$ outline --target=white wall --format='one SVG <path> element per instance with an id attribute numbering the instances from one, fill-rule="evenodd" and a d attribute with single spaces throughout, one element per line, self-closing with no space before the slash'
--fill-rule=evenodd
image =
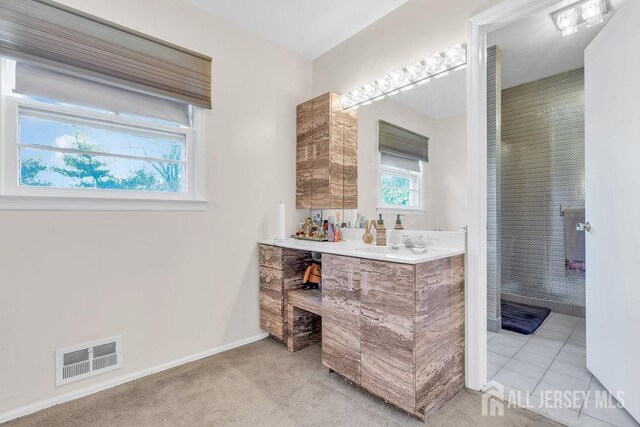
<path id="1" fill-rule="evenodd" d="M 207 196 L 211 203 L 205 212 L 0 212 L 0 414 L 8 410 L 225 344 L 260 334 L 259 321 L 257 240 L 275 235 L 275 204 L 280 200 L 287 202 L 289 225 L 295 221 L 295 106 L 311 97 L 311 62 L 180 2 L 169 0 L 62 0 L 66 4 L 213 57 L 213 110 L 206 113 Z M 59 388 L 55 388 L 54 349 L 118 334 L 124 334 L 125 362 L 124 369 Z"/>
<path id="2" fill-rule="evenodd" d="M 430 155 L 434 166 L 428 178 L 434 193 L 434 198 L 432 208 L 433 216 L 433 229 L 437 229 L 454 231 L 459 230 L 468 222 L 467 209 L 467 119 L 466 113 L 460 115 L 436 121 L 436 137 L 430 147 Z"/>
<path id="3" fill-rule="evenodd" d="M 467 36 L 466 29 L 467 19 L 484 10 L 500 2 L 502 0 L 450 0 L 446 1 L 424 0 L 409 0 L 408 2 L 313 61 L 313 90 L 314 96 L 330 91 L 341 93 L 347 92 L 388 73 L 394 69 L 443 50 L 456 43 L 466 43 Z"/>

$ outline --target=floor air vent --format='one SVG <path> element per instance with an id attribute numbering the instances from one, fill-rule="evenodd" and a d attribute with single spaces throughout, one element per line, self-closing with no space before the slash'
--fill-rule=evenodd
<path id="1" fill-rule="evenodd" d="M 56 352 L 56 385 L 58 386 L 121 368 L 123 359 L 122 348 L 122 336 L 116 336 L 111 338 L 58 350 Z"/>

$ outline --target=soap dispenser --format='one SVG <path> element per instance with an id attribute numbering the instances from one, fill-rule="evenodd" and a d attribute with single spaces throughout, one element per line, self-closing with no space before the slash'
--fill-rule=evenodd
<path id="1" fill-rule="evenodd" d="M 404 228 L 401 221 L 400 214 L 398 214 L 397 217 L 394 228 L 393 229 L 390 234 L 391 234 L 390 240 L 391 239 L 390 245 L 394 248 L 398 248 L 401 244 L 402 240 L 401 239 L 401 231 L 405 229 Z"/>
<path id="2" fill-rule="evenodd" d="M 400 214 L 397 214 L 397 218 L 395 223 L 394 230 L 404 230 L 404 228 L 401 221 Z"/>
<path id="3" fill-rule="evenodd" d="M 379 217 L 376 228 L 376 246 L 386 246 L 386 228 L 384 224 L 384 222 L 382 218 L 382 214 L 380 214 Z"/>

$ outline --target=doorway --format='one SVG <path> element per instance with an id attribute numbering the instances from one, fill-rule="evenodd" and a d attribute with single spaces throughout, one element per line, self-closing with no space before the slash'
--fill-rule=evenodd
<path id="1" fill-rule="evenodd" d="M 468 386 L 484 386 L 492 380 L 504 387 L 502 394 L 528 397 L 527 403 L 538 401 L 539 412 L 567 424 L 586 424 L 599 421 L 619 425 L 636 425 L 635 419 L 617 404 L 621 396 L 609 396 L 606 389 L 586 366 L 586 296 L 584 234 L 575 231 L 575 223 L 585 223 L 584 50 L 620 8 L 623 2 L 607 2 L 608 11 L 600 25 L 582 25 L 572 39 L 561 36 L 552 14 L 576 3 L 551 1 L 517 2 L 508 1 L 470 20 L 469 119 L 469 177 L 471 218 L 468 249 Z M 583 396 L 565 404 L 544 405 L 555 393 L 565 397 L 567 392 Z M 520 318 L 527 318 L 530 309 L 544 309 L 534 324 L 519 324 Z M 609 408 L 597 407 L 588 398 L 611 397 Z M 500 311 L 504 306 L 510 317 L 506 320 Z M 577 241 L 571 244 L 571 226 Z M 572 253 L 566 246 L 577 247 Z"/>

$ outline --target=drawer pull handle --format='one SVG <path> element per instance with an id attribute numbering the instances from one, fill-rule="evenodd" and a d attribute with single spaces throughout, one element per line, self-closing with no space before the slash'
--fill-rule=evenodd
<path id="1" fill-rule="evenodd" d="M 272 276 L 268 275 L 267 277 L 266 275 L 265 282 L 266 283 L 270 283 L 272 279 Z"/>

